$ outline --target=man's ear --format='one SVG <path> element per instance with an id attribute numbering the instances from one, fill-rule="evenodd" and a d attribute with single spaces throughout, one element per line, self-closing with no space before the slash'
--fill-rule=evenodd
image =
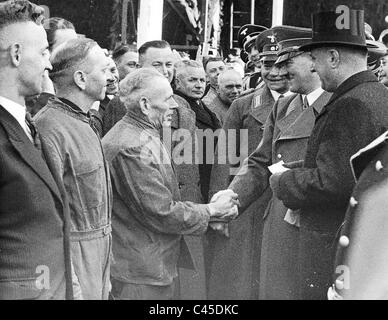
<path id="1" fill-rule="evenodd" d="M 80 88 L 80 90 L 84 91 L 86 88 L 86 75 L 83 71 L 79 70 L 78 70 L 74 72 L 73 77 L 74 82 L 76 85 L 76 86 Z"/>
<path id="2" fill-rule="evenodd" d="M 338 50 L 334 49 L 329 49 L 328 51 L 328 55 L 329 63 L 332 69 L 337 69 L 340 63 L 340 54 Z"/>
<path id="3" fill-rule="evenodd" d="M 146 97 L 142 96 L 139 101 L 140 108 L 142 113 L 147 116 L 148 116 L 151 110 L 151 105 L 149 99 Z"/>
<path id="4" fill-rule="evenodd" d="M 14 66 L 17 67 L 20 65 L 21 61 L 21 56 L 22 48 L 21 44 L 15 43 L 11 45 L 10 49 L 11 61 Z"/>

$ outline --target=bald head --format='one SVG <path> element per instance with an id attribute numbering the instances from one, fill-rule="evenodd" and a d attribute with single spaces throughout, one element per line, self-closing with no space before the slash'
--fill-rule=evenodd
<path id="1" fill-rule="evenodd" d="M 240 74 L 236 71 L 232 69 L 228 69 L 219 75 L 218 80 L 218 88 L 217 90 L 220 98 L 225 104 L 230 105 L 241 93 L 243 85 L 242 78 Z"/>

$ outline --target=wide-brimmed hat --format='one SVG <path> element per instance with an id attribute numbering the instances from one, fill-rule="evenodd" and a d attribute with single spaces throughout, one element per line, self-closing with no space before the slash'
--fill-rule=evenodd
<path id="1" fill-rule="evenodd" d="M 367 49 L 366 42 L 364 20 L 364 10 L 353 10 L 343 5 L 343 8 L 337 12 L 333 11 L 329 11 L 319 12 L 312 15 L 312 41 L 299 49 L 306 51 L 309 51 L 313 48 L 325 46 L 331 46 L 336 45 L 345 46 L 349 46 L 362 49 L 362 48 Z"/>

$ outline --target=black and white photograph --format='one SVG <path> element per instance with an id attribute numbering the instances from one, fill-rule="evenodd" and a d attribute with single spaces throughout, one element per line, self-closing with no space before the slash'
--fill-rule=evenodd
<path id="1" fill-rule="evenodd" d="M 73 300 L 135 301 L 144 319 L 197 318 L 209 316 L 241 318 L 245 307 L 271 300 L 314 301 L 351 300 L 388 300 L 388 2 L 384 0 L 12 0 L 0 0 L 0 300 Z"/>

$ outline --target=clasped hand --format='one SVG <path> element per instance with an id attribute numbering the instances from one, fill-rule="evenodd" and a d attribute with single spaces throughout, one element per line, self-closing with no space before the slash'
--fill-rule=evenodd
<path id="1" fill-rule="evenodd" d="M 210 227 L 214 230 L 218 231 L 228 237 L 229 235 L 227 222 L 234 219 L 238 216 L 238 205 L 239 207 L 238 195 L 228 188 L 227 190 L 220 191 L 213 196 L 209 204 L 210 209 L 211 213 Z"/>

